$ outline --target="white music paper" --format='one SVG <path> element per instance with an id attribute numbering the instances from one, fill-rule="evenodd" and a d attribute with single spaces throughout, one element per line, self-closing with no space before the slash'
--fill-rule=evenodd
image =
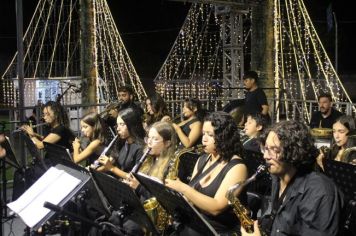
<path id="1" fill-rule="evenodd" d="M 54 167 L 52 167 L 44 173 L 30 188 L 15 201 L 8 204 L 7 205 L 10 209 L 19 215 L 26 225 L 32 228 L 42 220 L 42 219 L 51 211 L 43 206 L 44 202 L 46 201 L 56 205 L 59 203 L 80 184 L 80 180 L 67 173 L 63 170 L 59 170 Z"/>

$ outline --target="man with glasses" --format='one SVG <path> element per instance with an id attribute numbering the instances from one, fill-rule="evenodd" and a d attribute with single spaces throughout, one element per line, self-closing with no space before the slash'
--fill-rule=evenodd
<path id="1" fill-rule="evenodd" d="M 313 170 L 318 152 L 315 147 L 308 129 L 304 124 L 294 121 L 284 121 L 274 125 L 267 134 L 264 146 L 262 149 L 268 170 L 272 176 L 272 186 L 271 201 L 269 209 L 264 213 L 260 220 L 261 232 L 256 222 L 254 228 L 254 233 L 249 234 L 242 228 L 242 235 L 261 235 L 263 231 L 271 235 L 304 235 L 322 236 L 337 235 L 339 230 L 340 218 L 343 201 L 339 192 L 334 183 L 323 174 L 314 172 Z"/>

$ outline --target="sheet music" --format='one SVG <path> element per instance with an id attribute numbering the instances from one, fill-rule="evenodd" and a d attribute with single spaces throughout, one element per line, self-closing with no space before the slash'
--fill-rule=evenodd
<path id="1" fill-rule="evenodd" d="M 63 170 L 59 170 L 53 167 L 51 167 L 46 173 L 42 175 L 40 179 L 33 184 L 24 194 L 15 201 L 7 204 L 9 208 L 18 214 L 28 227 L 33 227 L 51 211 L 43 206 L 44 202 L 47 201 L 56 205 L 61 202 L 64 198 L 80 184 L 81 180 L 78 179 L 67 173 Z"/>

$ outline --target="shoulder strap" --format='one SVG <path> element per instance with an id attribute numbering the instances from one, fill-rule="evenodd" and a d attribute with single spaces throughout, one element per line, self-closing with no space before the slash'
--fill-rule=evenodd
<path id="1" fill-rule="evenodd" d="M 213 169 L 220 163 L 219 161 L 215 161 L 210 167 L 203 172 L 203 170 L 205 166 L 209 160 L 209 158 L 205 158 L 207 159 L 203 162 L 204 164 L 199 169 L 199 163 L 198 165 L 198 169 L 197 173 L 191 181 L 190 181 L 189 185 L 193 187 L 204 177 Z"/>

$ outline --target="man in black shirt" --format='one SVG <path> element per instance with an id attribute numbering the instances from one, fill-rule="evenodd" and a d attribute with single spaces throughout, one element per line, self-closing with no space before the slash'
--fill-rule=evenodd
<path id="1" fill-rule="evenodd" d="M 245 94 L 245 103 L 244 108 L 245 120 L 244 118 L 245 122 L 248 114 L 253 114 L 260 113 L 264 115 L 268 116 L 269 108 L 267 100 L 266 95 L 262 89 L 258 87 L 257 83 L 258 79 L 258 74 L 254 71 L 247 71 L 244 76 L 243 79 L 244 85 L 247 91 Z"/>
<path id="2" fill-rule="evenodd" d="M 318 96 L 319 111 L 313 113 L 311 119 L 310 124 L 310 128 L 332 128 L 332 126 L 336 119 L 342 115 L 342 113 L 333 108 L 332 98 L 330 94 L 326 93 L 323 93 Z"/>
<path id="3" fill-rule="evenodd" d="M 133 89 L 129 86 L 125 85 L 126 86 L 121 86 L 118 90 L 118 99 L 120 102 L 119 106 L 117 108 L 118 112 L 127 108 L 131 108 L 135 110 L 140 117 L 142 117 L 144 113 L 143 109 L 138 105 L 135 103 L 134 98 L 134 93 Z"/>
<path id="4" fill-rule="evenodd" d="M 284 235 L 304 236 L 308 235 L 319 236 L 335 236 L 338 234 L 343 203 L 342 196 L 333 182 L 323 174 L 313 171 L 318 150 L 314 146 L 308 127 L 300 122 L 294 121 L 283 121 L 274 125 L 268 133 L 263 149 L 264 153 L 264 158 L 268 166 L 268 170 L 273 177 L 272 183 L 271 202 L 267 211 L 263 213 L 262 217 L 259 221 L 261 224 L 261 230 L 271 236 Z M 254 229 L 254 233 L 248 234 L 242 227 L 241 231 L 243 236 L 252 235 L 262 235 L 258 226 L 255 222 Z"/>

